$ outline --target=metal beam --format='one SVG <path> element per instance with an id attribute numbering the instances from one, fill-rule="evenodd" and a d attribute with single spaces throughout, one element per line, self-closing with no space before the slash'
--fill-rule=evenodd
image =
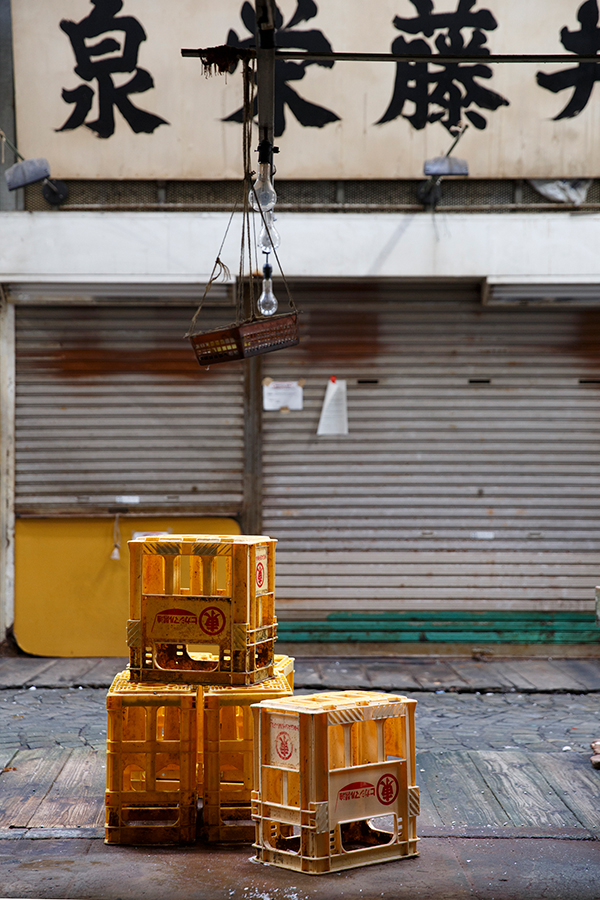
<path id="1" fill-rule="evenodd" d="M 592 63 L 600 65 L 600 56 L 581 56 L 573 54 L 500 54 L 478 55 L 443 55 L 439 54 L 423 55 L 338 52 L 320 52 L 284 51 L 276 50 L 275 59 L 321 61 L 393 62 L 423 62 L 442 65 L 461 63 L 520 63 L 543 64 L 551 63 L 568 64 Z"/>
<path id="2" fill-rule="evenodd" d="M 441 65 L 473 63 L 498 64 L 512 63 L 519 64 L 561 64 L 566 65 L 593 64 L 600 65 L 600 55 L 552 54 L 500 54 L 478 55 L 442 55 L 438 54 L 424 55 L 381 53 L 335 52 L 309 52 L 274 49 L 274 59 L 321 62 L 325 61 L 380 62 L 417 62 Z M 206 55 L 207 51 L 215 48 L 181 49 L 181 57 L 197 58 Z M 259 55 L 255 47 L 238 50 L 238 59 L 251 58 Z"/>

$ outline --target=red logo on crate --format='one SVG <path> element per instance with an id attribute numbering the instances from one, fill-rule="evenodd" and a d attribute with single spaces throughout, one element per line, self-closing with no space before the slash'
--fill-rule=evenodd
<path id="1" fill-rule="evenodd" d="M 281 759 L 286 760 L 291 758 L 293 751 L 293 745 L 286 732 L 282 731 L 276 735 L 276 750 L 277 754 Z"/>
<path id="2" fill-rule="evenodd" d="M 256 583 L 258 588 L 262 588 L 265 578 L 265 572 L 263 563 L 259 562 L 256 567 Z"/>
<path id="3" fill-rule="evenodd" d="M 364 782 L 354 782 L 345 786 L 338 791 L 338 801 L 344 801 L 361 799 L 375 795 L 375 787 L 372 783 Z"/>
<path id="4" fill-rule="evenodd" d="M 160 625 L 196 625 L 198 620 L 196 615 L 186 610 L 173 608 L 162 611 L 156 614 L 153 625 L 153 631 L 157 624 Z"/>
<path id="5" fill-rule="evenodd" d="M 212 636 L 220 634 L 224 630 L 226 623 L 225 615 L 221 610 L 216 607 L 208 607 L 200 614 L 199 621 L 200 628 L 207 634 Z"/>
<path id="6" fill-rule="evenodd" d="M 377 796 L 379 801 L 384 805 L 389 805 L 395 801 L 398 795 L 399 789 L 398 779 L 393 774 L 384 774 L 379 780 L 377 784 Z"/>

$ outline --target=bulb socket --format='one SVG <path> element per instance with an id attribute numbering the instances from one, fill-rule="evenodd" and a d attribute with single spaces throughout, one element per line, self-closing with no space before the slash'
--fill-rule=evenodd
<path id="1" fill-rule="evenodd" d="M 271 142 L 267 139 L 264 139 L 259 142 L 258 149 L 258 162 L 266 164 L 272 164 L 273 146 Z"/>

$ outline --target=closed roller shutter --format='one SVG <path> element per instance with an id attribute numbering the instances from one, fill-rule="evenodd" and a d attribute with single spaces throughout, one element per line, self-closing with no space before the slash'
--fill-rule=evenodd
<path id="1" fill-rule="evenodd" d="M 477 288 L 464 288 L 461 293 L 357 284 L 336 289 L 296 290 L 303 332 L 300 346 L 265 358 L 264 374 L 276 380 L 305 379 L 303 412 L 264 413 L 264 531 L 278 538 L 278 607 L 280 619 L 312 619 L 347 610 L 591 610 L 600 567 L 600 313 L 590 309 L 490 308 L 482 306 Z M 349 432 L 348 436 L 316 436 L 327 381 L 331 375 L 347 380 Z"/>
<path id="2" fill-rule="evenodd" d="M 191 301 L 182 305 L 128 305 L 28 304 L 17 307 L 16 450 L 16 512 L 21 516 L 106 514 L 122 506 L 144 513 L 237 515 L 241 510 L 243 475 L 243 394 L 241 364 L 200 369 L 188 341 L 182 341 L 195 307 Z M 222 323 L 230 311 L 212 310 L 203 311 L 203 328 Z"/>

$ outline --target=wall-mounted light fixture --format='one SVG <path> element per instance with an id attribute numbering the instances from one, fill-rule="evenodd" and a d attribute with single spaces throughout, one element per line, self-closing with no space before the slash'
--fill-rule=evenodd
<path id="1" fill-rule="evenodd" d="M 42 182 L 42 193 L 46 201 L 52 206 L 59 206 L 68 198 L 68 188 L 65 182 L 51 179 L 49 162 L 44 158 L 24 158 L 17 148 L 6 137 L 4 133 L 0 128 L 0 143 L 7 145 L 19 159 L 16 163 L 5 171 L 5 178 L 9 191 L 13 191 L 31 184 Z"/>
<path id="2" fill-rule="evenodd" d="M 451 152 L 467 129 L 468 125 L 458 127 L 454 141 L 445 155 L 426 160 L 424 164 L 424 175 L 428 176 L 428 180 L 420 184 L 417 189 L 417 198 L 425 207 L 434 211 L 441 199 L 441 179 L 446 176 L 469 176 L 468 165 L 466 160 L 451 156 Z"/>

